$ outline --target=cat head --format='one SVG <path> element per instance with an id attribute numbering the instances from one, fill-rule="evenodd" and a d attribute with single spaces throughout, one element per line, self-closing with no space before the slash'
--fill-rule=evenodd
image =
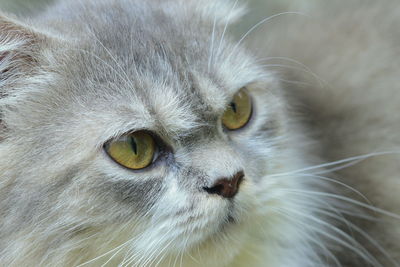
<path id="1" fill-rule="evenodd" d="M 34 28 L 4 17 L 0 21 L 0 90 L 1 94 L 0 107 L 2 121 L 0 150 L 1 190 L 0 200 L 2 212 L 8 213 L 1 225 L 3 238 L 23 249 L 34 238 L 37 248 L 28 247 L 32 254 L 40 254 L 50 262 L 54 247 L 59 247 L 58 258 L 74 255 L 72 263 L 78 263 L 103 254 L 98 260 L 106 260 L 117 251 L 128 261 L 139 265 L 195 251 L 211 266 L 224 264 L 253 237 L 263 232 L 272 240 L 289 229 L 273 209 L 292 203 L 284 197 L 284 189 L 299 187 L 298 182 L 288 178 L 272 178 L 272 174 L 295 168 L 302 160 L 293 147 L 295 138 L 291 134 L 284 100 L 276 77 L 259 66 L 253 56 L 226 34 L 231 22 L 241 13 L 234 2 L 218 1 L 155 1 L 111 1 L 98 1 L 59 5 L 38 20 Z"/>

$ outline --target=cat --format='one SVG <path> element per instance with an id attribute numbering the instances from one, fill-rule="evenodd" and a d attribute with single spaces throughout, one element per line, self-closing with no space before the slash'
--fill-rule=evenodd
<path id="1" fill-rule="evenodd" d="M 397 55 L 396 16 L 400 11 L 394 1 L 364 4 L 355 1 L 313 12 L 313 17 L 303 16 L 301 12 L 289 12 L 270 17 L 255 25 L 237 41 L 228 32 L 245 14 L 245 7 L 237 1 L 213 0 L 69 0 L 58 2 L 39 15 L 26 19 L 3 14 L 0 19 L 0 266 L 261 266 L 265 267 L 344 266 L 398 266 L 400 261 L 398 178 L 398 117 L 395 113 L 400 101 L 396 91 Z M 286 14 L 297 18 L 276 23 L 270 21 Z"/>

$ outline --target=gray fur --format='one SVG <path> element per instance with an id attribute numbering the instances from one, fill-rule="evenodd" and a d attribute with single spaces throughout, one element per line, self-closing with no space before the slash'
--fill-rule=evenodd
<path id="1" fill-rule="evenodd" d="M 340 227 L 340 220 L 332 220 L 332 227 L 320 222 L 328 217 L 317 213 L 327 207 L 354 209 L 325 196 L 315 199 L 300 193 L 315 190 L 326 194 L 337 189 L 324 180 L 308 179 L 304 175 L 313 175 L 314 171 L 298 172 L 320 162 L 305 128 L 292 107 L 284 84 L 276 73 L 264 69 L 250 52 L 230 39 L 224 32 L 242 13 L 243 9 L 233 1 L 189 0 L 97 0 L 85 1 L 71 0 L 58 3 L 39 16 L 21 22 L 9 16 L 0 16 L 0 123 L 0 228 L 0 264 L 8 266 L 53 266 L 100 265 L 165 266 L 182 264 L 188 266 L 317 266 L 319 262 L 332 264 L 344 241 L 332 241 L 331 235 L 339 235 L 353 247 L 352 253 L 366 262 L 377 265 L 380 259 L 370 255 L 352 239 L 348 240 Z M 159 156 L 152 166 L 135 172 L 122 167 L 108 157 L 103 148 L 107 142 L 126 133 L 145 129 L 156 135 L 160 146 Z M 221 126 L 221 116 L 235 93 L 244 86 L 248 88 L 254 103 L 253 117 L 244 129 L 228 132 Z M 223 177 L 230 177 L 242 169 L 246 175 L 236 198 L 230 200 L 206 193 L 203 189 Z M 314 172 L 325 170 L 315 166 Z M 347 262 L 347 254 L 339 262 Z"/>

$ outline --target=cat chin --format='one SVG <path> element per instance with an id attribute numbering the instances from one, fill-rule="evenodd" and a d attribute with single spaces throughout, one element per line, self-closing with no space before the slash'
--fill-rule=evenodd
<path id="1" fill-rule="evenodd" d="M 234 221 L 224 220 L 207 224 L 203 221 L 194 221 L 181 228 L 177 227 L 171 227 L 171 222 L 167 221 L 157 226 L 151 227 L 147 223 L 147 229 L 143 231 L 137 227 L 131 227 L 131 233 L 126 231 L 120 232 L 119 238 L 113 237 L 116 243 L 127 244 L 127 236 L 130 236 L 130 240 L 125 252 L 120 255 L 127 255 L 126 259 L 130 260 L 134 259 L 135 266 L 144 266 L 150 262 L 149 266 L 177 266 L 182 262 L 181 266 L 224 266 L 229 263 L 242 248 L 242 241 L 246 233 L 246 225 L 242 220 L 235 219 Z M 112 247 L 104 248 L 104 252 L 117 251 L 119 248 Z M 110 261 L 122 262 L 124 259 L 119 255 Z M 110 239 L 113 233 L 107 231 L 108 238 L 104 236 L 104 240 Z M 110 255 L 103 257 L 108 259 Z M 92 244 L 93 248 L 98 245 Z M 105 245 L 100 243 L 99 247 Z M 95 258 L 94 255 L 88 258 Z"/>
<path id="2" fill-rule="evenodd" d="M 251 191 L 243 190 L 242 194 L 239 194 L 236 202 L 231 202 L 229 207 L 225 211 L 224 218 L 215 223 L 209 225 L 200 230 L 197 237 L 190 235 L 191 244 L 185 242 L 175 243 L 173 247 L 181 247 L 180 251 L 174 251 L 170 257 L 174 258 L 182 251 L 186 251 L 187 256 L 182 259 L 183 266 L 226 266 L 245 249 L 245 240 L 251 240 L 252 222 L 257 222 L 258 220 L 256 211 L 250 208 L 256 208 L 250 197 Z"/>
<path id="3" fill-rule="evenodd" d="M 244 240 L 244 236 L 246 235 L 246 231 L 244 231 L 245 226 L 241 224 L 224 222 L 215 233 L 208 235 L 206 238 L 199 242 L 193 242 L 189 247 L 187 243 L 174 244 L 175 248 L 181 246 L 182 250 L 177 252 L 174 248 L 174 251 L 167 254 L 167 256 L 161 261 L 159 266 L 170 266 L 170 262 L 173 261 L 178 260 L 178 262 L 182 262 L 182 266 L 189 266 L 193 267 L 208 266 L 210 267 L 225 266 L 233 260 L 243 248 L 243 244 L 238 240 Z"/>
<path id="4" fill-rule="evenodd" d="M 180 230 L 178 227 L 174 227 L 173 235 L 177 235 L 171 237 L 173 245 L 170 247 L 172 254 L 180 253 L 183 251 L 188 251 L 197 250 L 202 248 L 206 249 L 217 246 L 226 246 L 226 241 L 238 238 L 238 233 L 240 234 L 244 232 L 245 224 L 244 216 L 238 216 L 237 208 L 232 205 L 221 212 L 221 216 L 218 218 L 205 216 L 192 221 L 188 221 Z"/>
<path id="5" fill-rule="evenodd" d="M 255 220 L 252 217 L 254 213 L 249 207 L 254 207 L 254 203 L 252 203 L 251 192 L 248 184 L 243 186 L 242 190 L 234 200 L 226 200 L 219 197 L 210 197 L 201 199 L 195 209 L 197 216 L 187 217 L 167 216 L 152 227 L 147 224 L 146 229 L 139 235 L 143 237 L 135 240 L 132 244 L 132 251 L 141 254 L 144 259 L 154 251 L 155 256 L 162 250 L 163 259 L 155 257 L 150 260 L 155 262 L 159 261 L 166 262 L 164 266 L 170 266 L 169 262 L 174 262 L 177 258 L 185 263 L 181 266 L 196 266 L 196 257 L 201 264 L 208 263 L 200 266 L 224 266 L 242 249 L 243 243 L 249 233 L 248 222 Z M 135 263 L 140 267 L 142 262 Z M 182 254 L 188 255 L 183 258 Z"/>

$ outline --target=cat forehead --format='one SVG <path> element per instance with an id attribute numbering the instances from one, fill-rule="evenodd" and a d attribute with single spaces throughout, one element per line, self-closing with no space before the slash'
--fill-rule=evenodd
<path id="1" fill-rule="evenodd" d="M 99 94 L 109 96 L 112 107 L 116 109 L 124 109 L 129 117 L 124 124 L 132 128 L 147 127 L 158 122 L 171 130 L 192 128 L 205 122 L 204 115 L 218 114 L 223 111 L 235 92 L 245 85 L 258 79 L 263 75 L 254 65 L 251 59 L 238 48 L 230 44 L 221 27 L 214 26 L 213 21 L 205 21 L 201 18 L 178 18 L 162 13 L 147 14 L 137 20 L 129 11 L 118 10 L 85 17 L 85 37 L 76 44 L 76 56 L 73 60 L 77 75 L 70 75 L 79 80 L 88 79 L 87 84 L 79 84 L 78 88 L 95 86 L 94 90 Z M 132 120 L 133 112 L 135 125 L 127 121 Z M 188 23 L 181 23 L 183 19 Z M 115 19 L 110 23 L 110 18 Z"/>
<path id="2" fill-rule="evenodd" d="M 151 4 L 161 1 L 152 0 L 147 2 L 129 1 L 115 1 L 113 8 L 100 3 L 110 1 L 100 1 L 90 8 L 76 10 L 75 15 L 67 14 L 74 18 L 76 30 L 68 32 L 72 39 L 60 54 L 66 54 L 63 70 L 67 72 L 66 79 L 69 89 L 65 92 L 74 92 L 73 100 L 79 99 L 78 108 L 85 107 L 79 114 L 88 114 L 84 127 L 94 129 L 93 133 L 105 133 L 101 140 L 133 130 L 145 129 L 183 134 L 191 132 L 195 128 L 212 123 L 220 116 L 236 92 L 248 84 L 265 78 L 265 73 L 255 65 L 253 59 L 228 38 L 225 28 L 229 24 L 215 22 L 212 18 L 206 16 L 202 13 L 195 15 L 180 1 L 166 1 L 162 8 Z M 172 12 L 177 3 L 181 3 L 182 7 Z"/>
<path id="3" fill-rule="evenodd" d="M 133 7 L 136 13 L 117 9 L 109 11 L 86 18 L 84 30 L 97 54 L 107 57 L 115 57 L 126 69 L 134 68 L 140 73 L 158 78 L 162 76 L 166 79 L 179 79 L 184 82 L 200 76 L 233 90 L 241 83 L 255 78 L 244 71 L 251 68 L 252 63 L 248 55 L 241 51 L 239 45 L 235 45 L 226 32 L 229 24 L 217 24 L 211 19 L 197 14 L 195 15 L 185 11 L 184 5 L 173 14 L 167 10 L 181 1 L 166 1 L 163 8 L 157 9 L 151 6 L 144 10 L 141 14 L 137 14 L 138 10 Z M 139 9 L 147 5 L 141 4 Z M 148 3 L 160 2 L 153 0 Z M 231 10 L 226 10 L 229 16 Z M 235 77 L 229 77 L 232 72 Z"/>
<path id="4" fill-rule="evenodd" d="M 81 50 L 81 58 L 73 61 L 77 70 L 69 76 L 75 81 L 75 92 L 79 94 L 81 98 L 86 98 L 85 107 L 94 105 L 97 115 L 104 114 L 103 119 L 107 120 L 104 124 L 116 129 L 122 133 L 134 129 L 140 129 L 161 130 L 176 133 L 187 132 L 211 122 L 218 116 L 220 116 L 235 93 L 249 82 L 249 77 L 254 74 L 250 70 L 234 72 L 230 69 L 221 69 L 219 74 L 199 70 L 192 66 L 176 67 L 181 63 L 177 62 L 173 64 L 165 62 L 165 58 L 154 57 L 153 59 L 147 59 L 148 63 L 138 67 L 135 63 L 127 58 L 122 58 L 108 48 L 98 55 Z"/>

